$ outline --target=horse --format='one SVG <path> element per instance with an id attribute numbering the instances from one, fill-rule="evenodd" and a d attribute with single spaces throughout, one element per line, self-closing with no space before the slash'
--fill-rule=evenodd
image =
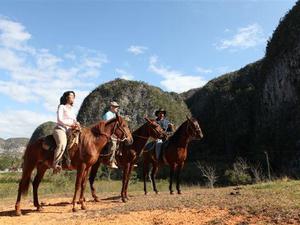
<path id="1" fill-rule="evenodd" d="M 69 156 L 71 160 L 71 164 L 68 168 L 67 164 L 63 164 L 63 169 L 70 169 L 77 170 L 75 189 L 74 196 L 72 201 L 73 209 L 72 207 L 73 212 L 77 211 L 76 206 L 76 200 L 80 190 L 80 197 L 79 202 L 81 205 L 81 209 L 85 210 L 86 208 L 84 201 L 84 193 L 88 171 L 93 164 L 96 163 L 103 148 L 113 134 L 116 138 L 122 141 L 126 141 L 127 144 L 132 144 L 133 140 L 131 133 L 125 120 L 121 117 L 117 115 L 116 118 L 106 121 L 100 121 L 90 127 L 82 128 L 79 137 L 79 143 L 74 143 L 71 147 Z M 15 212 L 17 216 L 21 216 L 21 205 L 20 207 L 21 196 L 28 192 L 32 172 L 36 167 L 37 173 L 32 183 L 33 187 L 33 195 L 34 205 L 37 209 L 37 211 L 41 211 L 42 207 L 39 202 L 38 197 L 38 187 L 47 169 L 51 169 L 54 156 L 54 151 L 45 150 L 45 145 L 46 139 L 53 138 L 50 134 L 49 136 L 38 139 L 28 144 L 24 153 L 23 170 L 21 179 L 19 183 L 18 193 L 15 208 Z"/>
<path id="2" fill-rule="evenodd" d="M 123 169 L 123 174 L 121 196 L 123 203 L 128 199 L 127 192 L 130 175 L 132 168 L 145 145 L 150 137 L 154 139 L 162 139 L 166 138 L 166 134 L 162 128 L 153 120 L 145 118 L 146 122 L 132 133 L 133 139 L 133 143 L 130 145 L 125 145 L 121 144 L 119 147 L 118 152 L 120 154 L 116 154 L 117 165 Z M 111 154 L 100 154 L 98 161 L 92 166 L 89 177 L 90 186 L 93 198 L 97 203 L 99 200 L 94 185 L 94 181 L 101 162 L 102 164 L 109 165 L 110 158 Z"/>
<path id="3" fill-rule="evenodd" d="M 203 134 L 198 122 L 195 118 L 191 118 L 187 117 L 187 120 L 180 125 L 180 126 L 170 138 L 162 143 L 160 156 L 156 157 L 156 145 L 157 144 L 153 143 L 153 147 L 149 150 L 143 149 L 143 172 L 144 192 L 147 196 L 146 177 L 149 173 L 149 165 L 152 164 L 152 170 L 150 176 L 154 192 L 158 195 L 158 191 L 156 185 L 155 178 L 159 168 L 163 165 L 170 165 L 170 173 L 169 188 L 170 194 L 174 193 L 172 186 L 174 175 L 176 171 L 176 185 L 177 193 L 181 195 L 180 184 L 180 174 L 184 166 L 185 161 L 187 157 L 187 149 L 189 142 L 193 139 L 198 139 L 198 140 L 203 138 Z"/>

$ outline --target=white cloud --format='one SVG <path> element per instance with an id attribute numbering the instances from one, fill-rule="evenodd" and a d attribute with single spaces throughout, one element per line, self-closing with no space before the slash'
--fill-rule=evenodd
<path id="1" fill-rule="evenodd" d="M 224 39 L 215 45 L 218 50 L 231 49 L 231 50 L 244 49 L 250 48 L 265 43 L 267 39 L 262 27 L 259 24 L 255 23 L 245 27 L 239 28 L 234 36 L 229 39 Z"/>
<path id="2" fill-rule="evenodd" d="M 21 24 L 10 20 L 6 18 L 0 17 L 0 42 L 2 46 L 8 47 L 16 49 L 26 49 L 24 45 L 31 38 L 31 34 L 30 34 L 26 31 L 24 26 Z"/>
<path id="3" fill-rule="evenodd" d="M 129 52 L 135 55 L 139 55 L 145 53 L 145 52 L 148 48 L 144 46 L 141 46 L 134 45 L 130 46 L 127 50 Z"/>
<path id="4" fill-rule="evenodd" d="M 115 70 L 118 75 L 118 77 L 119 77 L 126 80 L 131 80 L 135 77 L 133 75 L 122 69 L 116 68 L 116 70 Z"/>
<path id="5" fill-rule="evenodd" d="M 163 87 L 168 91 L 172 91 L 181 93 L 190 89 L 200 87 L 206 84 L 207 82 L 203 77 L 199 76 L 186 75 L 178 71 L 159 65 L 158 64 L 158 58 L 155 56 L 151 56 L 149 62 L 149 70 L 161 76 L 165 79 L 160 82 Z"/>
<path id="6" fill-rule="evenodd" d="M 198 72 L 204 74 L 209 74 L 213 72 L 213 70 L 211 69 L 201 67 L 197 67 L 196 70 Z"/>
<path id="7" fill-rule="evenodd" d="M 59 99 L 63 92 L 67 90 L 74 90 L 76 94 L 75 110 L 77 111 L 84 98 L 95 85 L 96 87 L 95 78 L 99 76 L 103 65 L 109 62 L 107 58 L 104 54 L 97 51 L 78 46 L 73 48 L 66 54 L 61 56 L 53 53 L 50 50 L 37 48 L 29 44 L 31 35 L 22 24 L 0 16 L 0 72 L 6 74 L 6 78 L 0 77 L 0 94 L 3 94 L 20 103 L 35 103 L 41 105 L 45 110 L 55 115 Z M 37 114 L 33 112 L 27 111 L 17 111 L 18 114 L 11 114 L 23 118 L 28 117 L 25 115 L 31 115 L 32 121 L 26 118 L 25 125 L 28 129 L 33 127 L 49 117 L 48 116 Z M 18 132 L 10 133 L 9 129 L 13 129 L 13 127 L 18 127 L 19 121 L 11 119 L 10 128 L 5 128 L 6 133 L 0 132 L 1 135 L 19 135 Z M 5 120 L 9 121 L 11 118 L 6 116 L 1 119 L 3 125 Z M 0 111 L 0 115 L 7 113 Z M 20 115 L 24 112 L 25 117 Z"/>
<path id="8" fill-rule="evenodd" d="M 51 115 L 43 114 L 26 110 L 6 110 L 4 111 L 0 111 L 0 130 L 1 136 L 2 138 L 19 137 L 27 137 L 29 138 L 37 126 L 47 121 L 55 121 L 55 115 Z"/>

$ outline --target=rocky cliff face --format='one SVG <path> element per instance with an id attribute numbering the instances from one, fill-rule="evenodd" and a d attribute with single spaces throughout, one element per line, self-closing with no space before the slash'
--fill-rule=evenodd
<path id="1" fill-rule="evenodd" d="M 180 125 L 185 119 L 185 115 L 191 115 L 186 105 L 182 99 L 178 94 L 174 93 L 165 92 L 158 88 L 147 84 L 143 82 L 131 81 L 117 79 L 115 80 L 101 85 L 90 93 L 84 100 L 79 111 L 77 118 L 83 125 L 89 125 L 100 120 L 107 109 L 111 100 L 116 100 L 120 105 L 120 114 L 129 116 L 130 120 L 129 125 L 134 129 L 144 123 L 144 116 L 154 117 L 154 111 L 163 106 L 167 111 L 167 116 L 171 121 L 177 125 Z"/>
<path id="2" fill-rule="evenodd" d="M 267 46 L 266 55 L 262 68 L 262 79 L 260 108 L 257 127 L 257 133 L 258 135 L 257 142 L 261 143 L 264 141 L 268 148 L 273 154 L 273 158 L 288 168 L 290 164 L 294 162 L 296 154 L 298 155 L 300 136 L 300 73 L 300 4 L 299 0 L 294 7 L 289 11 L 279 24 Z"/>
<path id="3" fill-rule="evenodd" d="M 259 161 L 264 160 L 264 151 L 268 152 L 272 163 L 272 167 L 278 171 L 282 171 L 293 167 L 300 145 L 300 49 L 300 4 L 299 0 L 280 22 L 272 37 L 269 41 L 266 50 L 266 54 L 264 58 L 237 71 L 225 75 L 213 80 L 190 96 L 186 97 L 186 102 L 191 111 L 201 122 L 206 136 L 202 143 L 192 147 L 200 150 L 203 154 L 193 155 L 197 158 L 204 157 L 215 158 L 217 152 L 223 161 L 232 160 L 238 156 L 243 156 L 251 160 Z"/>

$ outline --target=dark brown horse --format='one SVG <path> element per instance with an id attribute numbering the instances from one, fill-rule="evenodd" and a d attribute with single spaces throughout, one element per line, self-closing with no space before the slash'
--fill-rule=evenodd
<path id="1" fill-rule="evenodd" d="M 77 173 L 74 196 L 72 201 L 73 207 L 73 211 L 76 211 L 76 202 L 80 190 L 80 197 L 79 201 L 82 209 L 86 208 L 84 201 L 84 192 L 88 173 L 91 166 L 96 163 L 103 148 L 113 134 L 116 138 L 121 139 L 129 144 L 133 143 L 133 139 L 126 122 L 124 119 L 117 115 L 116 118 L 108 121 L 101 121 L 90 127 L 86 128 L 82 128 L 79 140 L 79 144 L 74 144 L 70 150 L 71 167 L 67 168 L 67 166 L 63 164 L 63 169 L 76 169 Z M 37 172 L 32 184 L 33 184 L 33 195 L 34 205 L 38 211 L 42 209 L 38 199 L 38 187 L 47 169 L 51 168 L 53 162 L 54 152 L 45 150 L 45 138 L 41 138 L 27 145 L 24 155 L 23 171 L 19 186 L 17 200 L 15 205 L 16 215 L 21 215 L 21 210 L 20 205 L 21 195 L 27 193 L 31 179 L 31 175 L 34 169 L 37 168 Z"/>
<path id="2" fill-rule="evenodd" d="M 132 145 L 125 145 L 121 143 L 118 150 L 119 154 L 116 154 L 117 165 L 123 169 L 122 189 L 121 192 L 122 201 L 124 202 L 128 199 L 127 192 L 130 175 L 134 164 L 136 163 L 137 159 L 145 145 L 150 137 L 154 139 L 162 139 L 166 137 L 166 134 L 160 126 L 154 120 L 150 120 L 147 118 L 144 120 L 148 121 L 132 133 L 133 141 Z M 99 167 L 101 162 L 102 163 L 109 166 L 109 162 L 111 154 L 107 154 L 105 155 L 101 155 L 96 163 L 92 166 L 90 174 L 89 179 L 92 195 L 95 201 L 99 201 L 93 184 Z"/>
<path id="3" fill-rule="evenodd" d="M 146 178 L 149 173 L 149 164 L 152 164 L 151 179 L 153 189 L 157 194 L 158 192 L 155 181 L 155 177 L 158 171 L 159 167 L 165 164 L 170 166 L 170 177 L 169 186 L 170 194 L 174 193 L 172 186 L 174 174 L 176 171 L 176 185 L 177 193 L 181 195 L 180 184 L 180 173 L 183 168 L 185 161 L 187 157 L 187 151 L 188 143 L 193 139 L 201 139 L 203 136 L 200 126 L 196 119 L 187 117 L 187 119 L 175 132 L 168 140 L 162 143 L 160 155 L 157 160 L 155 148 L 157 146 L 154 144 L 152 149 L 143 151 L 144 167 L 143 175 L 144 185 L 144 191 L 147 195 L 146 182 Z"/>

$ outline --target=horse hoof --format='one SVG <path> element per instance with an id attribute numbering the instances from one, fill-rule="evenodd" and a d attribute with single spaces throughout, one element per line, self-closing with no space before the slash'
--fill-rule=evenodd
<path id="1" fill-rule="evenodd" d="M 72 208 L 73 213 L 74 212 L 77 212 L 79 210 L 76 208 Z"/>
<path id="2" fill-rule="evenodd" d="M 41 206 L 38 206 L 37 209 L 38 212 L 41 212 L 45 209 Z"/>
<path id="3" fill-rule="evenodd" d="M 174 193 L 174 191 L 170 191 L 170 194 L 173 195 Z"/>
<path id="4" fill-rule="evenodd" d="M 122 202 L 125 203 L 127 202 L 127 199 L 122 197 Z"/>
<path id="5" fill-rule="evenodd" d="M 146 195 L 149 193 L 147 192 L 143 193 Z"/>
<path id="6" fill-rule="evenodd" d="M 98 197 L 94 197 L 94 201 L 96 202 L 100 202 L 100 199 Z"/>
<path id="7" fill-rule="evenodd" d="M 154 192 L 157 194 L 159 194 L 159 192 L 157 191 Z"/>
<path id="8" fill-rule="evenodd" d="M 178 193 L 179 195 L 183 193 L 179 190 L 177 193 Z"/>
<path id="9" fill-rule="evenodd" d="M 82 205 L 81 208 L 82 210 L 86 210 L 86 206 L 84 205 Z"/>
<path id="10" fill-rule="evenodd" d="M 15 213 L 16 216 L 21 216 L 22 215 L 21 210 L 16 210 Z"/>

